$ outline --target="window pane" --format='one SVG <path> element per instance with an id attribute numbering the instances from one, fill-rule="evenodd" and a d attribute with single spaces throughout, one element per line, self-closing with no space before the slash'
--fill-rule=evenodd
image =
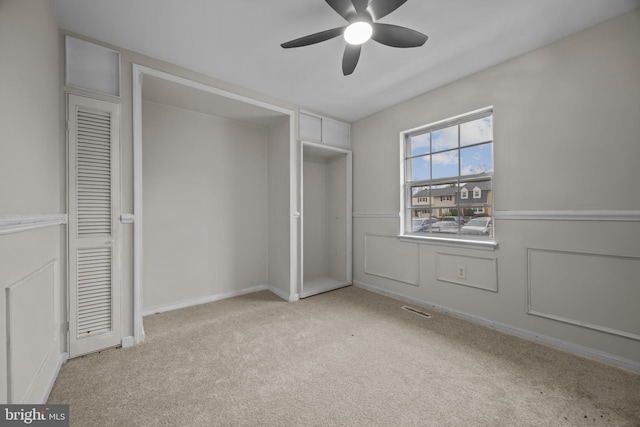
<path id="1" fill-rule="evenodd" d="M 470 217 L 480 214 L 491 214 L 485 210 L 492 204 L 492 197 L 491 192 L 492 188 L 490 180 L 485 180 L 481 181 L 472 181 L 461 183 L 461 188 L 468 191 L 468 199 L 460 199 L 459 205 L 462 210 L 463 216 Z"/>
<path id="2" fill-rule="evenodd" d="M 458 151 L 456 150 L 432 155 L 432 161 L 433 165 L 432 178 L 435 179 L 449 177 L 454 177 L 458 176 Z"/>
<path id="3" fill-rule="evenodd" d="M 424 154 L 428 154 L 430 151 L 430 133 L 420 135 L 412 136 L 410 139 L 410 156 L 415 156 Z"/>
<path id="4" fill-rule="evenodd" d="M 411 206 L 414 207 L 428 207 L 430 204 L 430 195 L 429 186 L 420 186 L 416 187 L 412 187 L 411 190 L 412 195 Z"/>
<path id="5" fill-rule="evenodd" d="M 416 233 L 421 232 L 428 232 L 430 224 L 437 221 L 437 219 L 430 217 L 429 210 L 412 210 L 410 229 L 407 231 Z"/>
<path id="6" fill-rule="evenodd" d="M 492 123 L 492 116 L 460 124 L 460 145 L 463 146 L 491 141 L 493 140 Z"/>
<path id="7" fill-rule="evenodd" d="M 419 233 L 427 231 L 430 223 L 437 221 L 431 215 L 431 201 L 430 186 L 417 186 L 411 188 L 412 202 L 412 207 L 410 210 L 410 222 L 407 224 L 408 232 Z"/>
<path id="8" fill-rule="evenodd" d="M 433 152 L 441 151 L 458 147 L 458 125 L 452 127 L 446 128 L 432 132 L 432 146 Z"/>
<path id="9" fill-rule="evenodd" d="M 461 162 L 461 168 L 460 175 L 472 175 L 493 172 L 492 143 L 482 145 L 466 148 L 460 150 Z"/>
<path id="10" fill-rule="evenodd" d="M 475 217 L 470 219 L 461 229 L 461 235 L 470 236 L 478 236 L 493 237 L 493 221 L 491 217 L 487 216 L 483 216 L 484 210 L 483 208 L 475 208 L 476 212 Z"/>
<path id="11" fill-rule="evenodd" d="M 430 155 L 418 157 L 410 159 L 410 173 L 411 181 L 423 180 L 430 179 Z"/>

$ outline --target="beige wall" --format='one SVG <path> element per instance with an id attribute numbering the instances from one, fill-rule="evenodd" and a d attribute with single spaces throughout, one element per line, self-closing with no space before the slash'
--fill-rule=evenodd
<path id="1" fill-rule="evenodd" d="M 288 295 L 290 299 L 296 292 L 291 293 L 290 237 L 291 233 L 290 218 L 290 120 L 284 119 L 270 128 L 268 134 L 268 221 L 268 283 L 283 296 Z"/>
<path id="2" fill-rule="evenodd" d="M 329 277 L 329 247 L 330 243 L 329 212 L 328 169 L 325 157 L 314 156 L 304 153 L 303 174 L 304 232 L 303 236 L 304 240 L 303 248 L 304 252 L 303 264 L 304 280 Z"/>
<path id="3" fill-rule="evenodd" d="M 327 208 L 328 238 L 328 244 L 327 248 L 329 269 L 329 277 L 339 281 L 348 282 L 347 271 L 347 260 L 345 254 L 347 242 L 347 220 L 346 216 L 347 208 L 347 196 L 348 192 L 347 169 L 348 155 L 341 155 L 327 159 L 327 182 L 328 204 Z"/>
<path id="4" fill-rule="evenodd" d="M 640 114 L 640 10 L 636 10 L 358 121 L 352 127 L 352 144 L 354 152 L 354 212 L 397 212 L 399 207 L 399 133 L 403 131 L 490 105 L 494 105 L 495 211 L 562 210 L 603 210 L 640 211 L 640 193 L 632 189 L 640 180 L 638 130 Z M 637 281 L 640 270 L 640 226 L 639 222 L 589 221 L 496 220 L 495 228 L 498 250 L 487 251 L 405 243 L 410 253 L 402 255 L 419 261 L 409 263 L 392 249 L 393 239 L 385 239 L 390 248 L 368 247 L 369 254 L 386 253 L 385 264 L 376 266 L 377 275 L 365 273 L 365 235 L 398 235 L 399 218 L 355 218 L 354 231 L 354 275 L 357 282 L 530 333 L 569 343 L 573 349 L 583 346 L 640 367 L 640 288 Z M 408 265 L 410 277 L 418 277 L 418 287 L 380 276 L 397 274 L 394 265 Z M 467 266 L 467 279 L 458 285 L 446 269 Z M 498 275 L 494 278 L 480 272 L 497 263 Z M 553 284 L 544 279 L 547 271 L 555 271 Z M 594 268 L 607 271 L 607 281 L 595 273 Z M 550 316 L 544 317 L 527 314 L 529 310 Z"/>
<path id="5" fill-rule="evenodd" d="M 60 100 L 59 50 L 56 42 L 58 31 L 54 13 L 48 1 L 22 2 L 18 0 L 7 0 L 0 3 L 0 51 L 3 55 L 0 79 L 0 121 L 2 132 L 2 154 L 0 158 L 0 193 L 1 197 L 0 214 L 33 213 L 58 213 L 62 211 L 61 185 L 64 181 L 59 160 L 62 156 L 60 136 Z"/>
<path id="6" fill-rule="evenodd" d="M 18 215 L 60 214 L 66 212 L 65 195 L 65 154 L 62 123 L 61 68 L 57 21 L 49 1 L 1 0 L 0 5 L 0 155 L 0 219 Z M 45 398 L 54 379 L 66 345 L 63 322 L 66 296 L 60 285 L 65 275 L 64 237 L 67 227 L 55 225 L 38 229 L 0 234 L 0 403 L 40 402 Z M 7 350 L 7 340 L 11 341 L 11 349 Z M 5 313 L 10 310 L 10 320 Z"/>
<path id="7" fill-rule="evenodd" d="M 229 120 L 155 103 L 143 101 L 143 157 L 144 249 L 143 254 L 144 276 L 143 304 L 145 312 L 216 295 L 229 294 L 267 284 L 267 128 Z"/>

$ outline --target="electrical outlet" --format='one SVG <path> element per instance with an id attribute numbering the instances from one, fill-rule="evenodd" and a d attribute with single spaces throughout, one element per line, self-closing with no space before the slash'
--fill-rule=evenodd
<path id="1" fill-rule="evenodd" d="M 457 266 L 457 277 L 460 279 L 466 279 L 466 267 L 464 266 Z"/>

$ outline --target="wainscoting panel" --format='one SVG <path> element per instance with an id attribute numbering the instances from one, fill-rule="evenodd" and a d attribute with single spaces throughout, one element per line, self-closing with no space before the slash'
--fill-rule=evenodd
<path id="1" fill-rule="evenodd" d="M 365 234 L 364 238 L 365 258 L 364 273 L 381 277 L 416 286 L 419 286 L 419 249 L 418 244 L 406 243 L 401 243 L 396 236 L 388 236 L 369 234 Z"/>
<path id="2" fill-rule="evenodd" d="M 9 403 L 39 403 L 43 396 L 49 390 L 41 390 L 57 367 L 59 357 L 58 332 L 59 307 L 58 260 L 53 260 L 12 285 L 6 289 L 7 329 L 6 333 L 8 345 L 7 350 L 8 398 Z"/>
<path id="3" fill-rule="evenodd" d="M 528 248 L 527 283 L 528 313 L 547 318 L 633 339 L 640 340 L 640 280 L 640 258 L 614 255 Z"/>
<path id="4" fill-rule="evenodd" d="M 498 292 L 497 261 L 496 257 L 484 257 L 461 255 L 442 253 L 437 253 L 436 258 L 436 262 L 437 280 L 477 288 L 494 292 Z"/>

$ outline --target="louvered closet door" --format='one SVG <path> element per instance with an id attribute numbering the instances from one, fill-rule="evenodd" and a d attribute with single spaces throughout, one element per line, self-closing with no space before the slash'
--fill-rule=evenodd
<path id="1" fill-rule="evenodd" d="M 119 215 L 120 208 L 119 189 L 119 105 L 112 103 L 73 95 L 69 95 L 69 163 L 68 167 L 69 233 L 69 316 L 70 358 L 121 344 L 119 248 L 120 244 Z"/>

